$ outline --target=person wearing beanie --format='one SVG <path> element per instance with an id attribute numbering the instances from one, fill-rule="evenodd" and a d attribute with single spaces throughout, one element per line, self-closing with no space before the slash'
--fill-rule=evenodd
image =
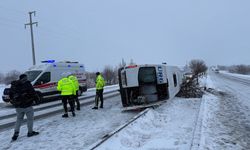
<path id="1" fill-rule="evenodd" d="M 17 139 L 19 135 L 20 128 L 24 118 L 24 115 L 26 115 L 27 119 L 27 123 L 28 131 L 27 136 L 29 137 L 34 136 L 39 134 L 39 132 L 33 131 L 33 121 L 34 111 L 32 106 L 35 100 L 36 104 L 38 100 L 39 99 L 33 87 L 28 79 L 26 74 L 22 74 L 19 76 L 19 80 L 11 82 L 10 95 L 10 97 L 15 107 L 16 111 L 17 118 L 14 131 L 14 134 L 12 138 L 13 141 L 17 140 Z"/>

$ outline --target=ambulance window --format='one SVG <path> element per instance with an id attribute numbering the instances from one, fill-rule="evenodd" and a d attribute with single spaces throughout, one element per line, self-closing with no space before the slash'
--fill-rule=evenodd
<path id="1" fill-rule="evenodd" d="M 28 71 L 24 73 L 27 75 L 29 81 L 31 82 L 35 80 L 40 74 L 42 71 L 38 70 L 39 71 Z"/>
<path id="2" fill-rule="evenodd" d="M 50 76 L 51 76 L 50 72 L 47 72 L 43 73 L 37 81 L 35 85 L 39 85 L 44 84 L 50 82 Z"/>
<path id="3" fill-rule="evenodd" d="M 176 88 L 177 84 L 177 78 L 176 74 L 173 74 L 174 85 Z"/>

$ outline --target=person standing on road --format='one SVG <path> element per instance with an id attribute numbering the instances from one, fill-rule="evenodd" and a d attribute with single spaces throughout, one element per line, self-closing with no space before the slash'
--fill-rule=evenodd
<path id="1" fill-rule="evenodd" d="M 17 118 L 14 131 L 14 134 L 12 138 L 13 141 L 17 140 L 17 139 L 19 135 L 20 128 L 24 118 L 24 115 L 26 115 L 27 119 L 27 125 L 28 131 L 27 136 L 29 137 L 34 136 L 39 134 L 39 132 L 33 131 L 33 121 L 34 111 L 32 106 L 34 102 L 38 103 L 38 99 L 39 99 L 33 87 L 28 79 L 26 74 L 22 74 L 19 76 L 19 80 L 15 81 L 12 81 L 10 90 L 10 94 L 9 94 L 13 104 L 14 104 L 16 111 Z"/>
<path id="2" fill-rule="evenodd" d="M 77 77 L 73 75 L 70 75 L 68 78 L 73 82 L 75 87 L 76 91 L 74 95 L 74 99 L 77 105 L 76 109 L 79 110 L 80 110 L 80 103 L 78 98 L 79 84 Z"/>
<path id="3" fill-rule="evenodd" d="M 75 88 L 74 83 L 66 76 L 70 75 L 68 73 L 64 73 L 62 74 L 63 78 L 62 79 L 58 81 L 57 90 L 61 92 L 61 96 L 64 109 L 64 113 L 65 112 L 62 116 L 63 118 L 67 118 L 68 116 L 68 112 L 67 103 L 69 103 L 73 117 L 75 116 L 74 107 L 74 95 L 76 91 Z"/>
<path id="4" fill-rule="evenodd" d="M 100 108 L 103 108 L 103 89 L 105 85 L 105 83 L 104 79 L 100 73 L 101 72 L 97 72 L 96 75 L 96 92 L 95 103 L 95 107 L 91 108 L 94 109 L 98 109 L 98 102 L 100 98 L 101 103 Z"/>

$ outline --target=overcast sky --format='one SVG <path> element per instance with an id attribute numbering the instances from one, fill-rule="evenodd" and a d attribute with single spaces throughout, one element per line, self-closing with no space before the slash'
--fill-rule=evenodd
<path id="1" fill-rule="evenodd" d="M 105 65 L 117 66 L 123 57 L 128 62 L 132 59 L 139 64 L 149 64 L 166 62 L 171 65 L 184 65 L 192 59 L 202 59 L 209 65 L 215 65 L 250 64 L 250 0 L 21 0 L 1 0 L 0 7 L 0 72 L 6 72 L 15 69 L 21 71 L 25 70 L 32 65 L 30 33 L 29 28 L 24 29 L 24 24 L 29 22 L 28 11 L 36 11 L 36 15 L 32 20 L 39 22 L 38 27 L 34 27 L 35 44 L 37 64 L 42 60 L 50 59 L 78 61 L 85 64 L 87 71 L 101 71 Z"/>

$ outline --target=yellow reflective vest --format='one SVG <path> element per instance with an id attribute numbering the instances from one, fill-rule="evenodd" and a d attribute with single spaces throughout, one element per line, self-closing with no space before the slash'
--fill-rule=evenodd
<path id="1" fill-rule="evenodd" d="M 76 90 L 77 92 L 79 89 L 79 83 L 77 77 L 73 75 L 70 75 L 68 78 L 73 82 Z M 76 96 L 76 93 L 75 94 Z"/>
<path id="2" fill-rule="evenodd" d="M 76 92 L 76 90 L 73 82 L 69 79 L 65 77 L 58 81 L 57 90 L 60 91 L 61 91 L 61 95 L 74 95 Z"/>
<path id="3" fill-rule="evenodd" d="M 104 78 L 100 75 L 98 75 L 96 79 L 96 89 L 99 90 L 103 89 L 105 85 L 105 83 Z"/>

